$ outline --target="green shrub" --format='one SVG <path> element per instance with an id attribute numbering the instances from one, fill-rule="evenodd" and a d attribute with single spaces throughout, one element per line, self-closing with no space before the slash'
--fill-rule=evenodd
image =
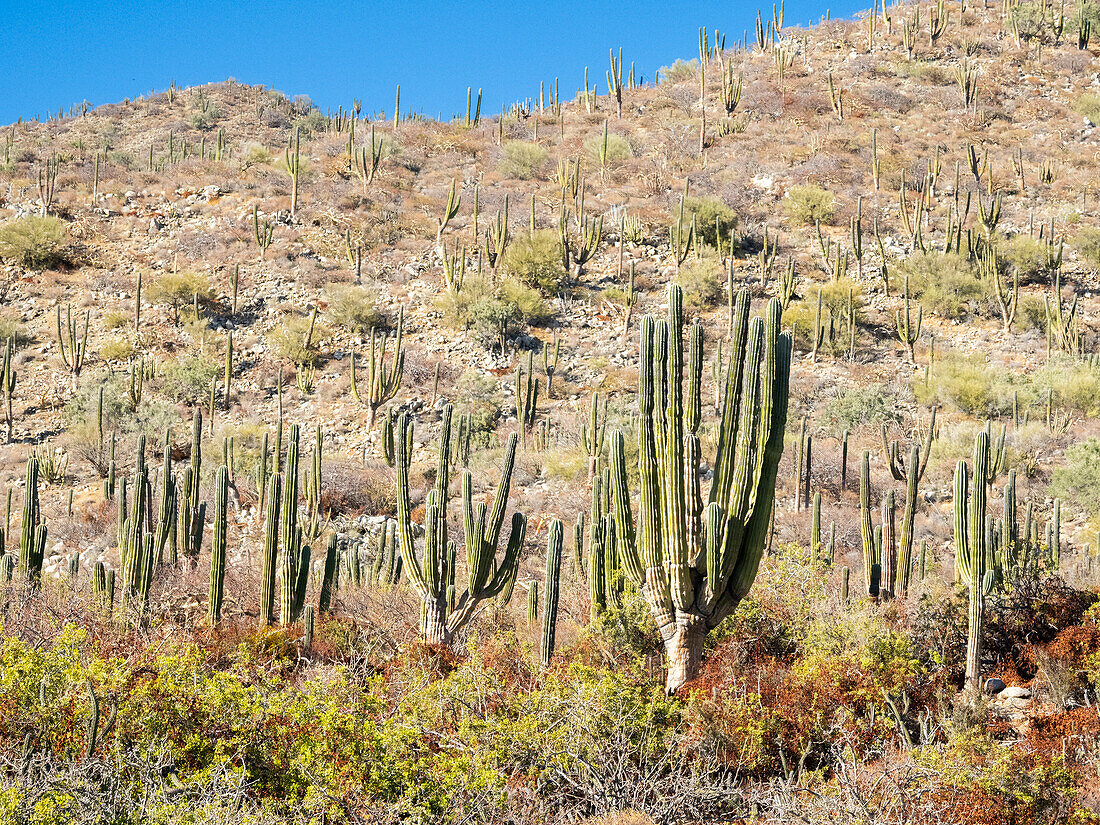
<path id="1" fill-rule="evenodd" d="M 1032 379 L 1035 389 L 1032 394 L 1038 403 L 1045 403 L 1048 391 L 1053 391 L 1055 404 L 1059 407 L 1069 408 L 1090 417 L 1100 414 L 1100 368 L 1078 359 L 1054 354 L 1045 366 L 1035 373 Z"/>
<path id="2" fill-rule="evenodd" d="M 500 174 L 508 178 L 523 180 L 541 177 L 545 169 L 548 159 L 548 153 L 542 146 L 534 142 L 520 141 L 509 141 L 504 144 L 502 151 L 503 156 L 498 167 Z"/>
<path id="3" fill-rule="evenodd" d="M 609 132 L 607 136 L 606 154 L 603 162 L 607 167 L 617 166 L 632 156 L 633 152 L 628 141 L 622 136 Z M 585 139 L 583 147 L 587 157 L 598 166 L 601 162 L 600 154 L 603 147 L 603 130 L 599 134 L 591 135 Z"/>
<path id="4" fill-rule="evenodd" d="M 366 333 L 373 329 L 387 327 L 388 320 L 382 312 L 375 308 L 375 295 L 367 288 L 345 285 L 329 287 L 328 294 L 329 302 L 327 317 L 336 325 L 356 333 Z"/>
<path id="5" fill-rule="evenodd" d="M 320 322 L 313 323 L 309 316 L 296 316 L 283 317 L 277 328 L 268 337 L 268 342 L 276 358 L 282 359 L 297 365 L 314 366 L 321 358 L 318 342 L 330 336 L 332 331 Z"/>
<path id="6" fill-rule="evenodd" d="M 729 243 L 732 231 L 737 227 L 737 214 L 718 198 L 690 196 L 684 199 L 684 210 L 685 222 L 690 221 L 690 216 L 694 215 L 696 220 L 696 233 L 703 242 L 717 248 L 719 237 L 724 245 Z M 679 204 L 673 208 L 672 220 L 677 220 L 679 213 Z"/>
<path id="7" fill-rule="evenodd" d="M 158 373 L 158 387 L 165 396 L 176 402 L 202 403 L 208 399 L 211 380 L 220 376 L 222 367 L 216 360 L 203 355 L 196 354 L 182 356 L 161 366 Z"/>
<path id="8" fill-rule="evenodd" d="M 819 423 L 834 435 L 839 436 L 845 431 L 851 431 L 860 425 L 866 424 L 877 425 L 881 423 L 892 423 L 900 420 L 896 398 L 890 389 L 883 385 L 866 385 L 852 388 L 835 394 L 826 402 L 820 414 Z"/>
<path id="9" fill-rule="evenodd" d="M 701 311 L 709 309 L 717 305 L 724 298 L 726 277 L 719 260 L 708 256 L 701 256 L 687 262 L 681 267 L 677 276 L 677 281 L 683 289 L 685 305 L 692 310 Z"/>
<path id="10" fill-rule="evenodd" d="M 1100 124 L 1100 94 L 1092 92 L 1086 92 L 1079 97 L 1075 107 L 1077 111 L 1095 125 Z"/>
<path id="11" fill-rule="evenodd" d="M 300 129 L 302 137 L 309 137 L 324 132 L 327 126 L 327 120 L 319 109 L 313 108 L 305 115 L 296 119 L 293 124 L 294 127 Z"/>
<path id="12" fill-rule="evenodd" d="M 696 58 L 689 61 L 678 59 L 670 66 L 661 67 L 658 71 L 661 82 L 675 84 L 696 78 L 699 73 L 699 62 Z"/>
<path id="13" fill-rule="evenodd" d="M 538 230 L 532 235 L 525 233 L 518 236 L 510 243 L 505 253 L 503 264 L 504 270 L 524 284 L 552 294 L 559 291 L 567 274 L 562 262 L 561 242 L 557 232 L 550 230 Z"/>
<path id="14" fill-rule="evenodd" d="M 935 252 L 916 253 L 894 265 L 891 275 L 898 288 L 908 275 L 911 292 L 920 302 L 925 311 L 947 318 L 958 318 L 978 309 L 978 305 L 985 295 L 985 290 L 972 265 L 964 258 L 958 255 Z"/>
<path id="15" fill-rule="evenodd" d="M 71 253 L 64 222 L 53 216 L 27 216 L 9 221 L 0 227 L 0 257 L 18 265 L 37 271 L 58 267 L 69 262 Z"/>
<path id="16" fill-rule="evenodd" d="M 215 104 L 209 104 L 204 108 L 200 108 L 193 111 L 190 115 L 188 119 L 189 124 L 196 130 L 205 131 L 211 129 L 220 121 L 222 116 L 220 111 Z"/>
<path id="17" fill-rule="evenodd" d="M 919 403 L 926 405 L 934 404 L 948 404 L 966 414 L 981 417 L 993 417 L 1008 414 L 1012 411 L 1013 393 L 1022 389 L 1026 395 L 1028 391 L 1026 380 L 1013 375 L 1006 370 L 992 367 L 983 359 L 971 356 L 950 355 L 938 356 L 927 383 L 922 380 L 915 381 L 914 392 Z"/>
<path id="18" fill-rule="evenodd" d="M 1100 449 L 1100 441 L 1090 437 L 1087 441 L 1076 443 L 1066 449 L 1063 463 L 1055 467 L 1052 473 L 1049 494 L 1078 509 L 1095 516 L 1100 510 Z"/>
<path id="19" fill-rule="evenodd" d="M 134 352 L 134 345 L 130 342 L 124 339 L 114 339 L 104 342 L 99 349 L 99 357 L 106 361 L 122 361 L 127 360 L 133 356 Z"/>
<path id="20" fill-rule="evenodd" d="M 997 244 L 997 254 L 1005 266 L 1007 274 L 1011 276 L 1014 271 L 1022 284 L 1045 277 L 1048 273 L 1046 241 L 1037 239 L 1025 234 L 1018 234 Z"/>
<path id="21" fill-rule="evenodd" d="M 188 271 L 164 272 L 154 279 L 147 289 L 146 295 L 151 302 L 165 305 L 171 309 L 174 322 L 179 323 L 180 311 L 183 307 L 193 304 L 197 299 L 200 306 L 212 302 L 214 298 L 213 289 L 207 276 L 202 274 Z"/>
<path id="22" fill-rule="evenodd" d="M 122 328 L 128 325 L 131 316 L 125 313 L 119 312 L 109 312 L 104 314 L 102 321 L 103 325 L 106 330 L 114 330 Z"/>
<path id="23" fill-rule="evenodd" d="M 31 342 L 33 338 L 22 323 L 17 318 L 6 315 L 0 315 L 0 344 L 4 344 L 9 338 L 13 339 L 14 346 L 18 348 L 22 347 Z"/>
<path id="24" fill-rule="evenodd" d="M 833 195 L 827 190 L 813 184 L 792 186 L 788 191 L 783 201 L 785 213 L 795 224 L 814 225 L 818 222 L 826 224 L 832 220 L 835 203 Z"/>
<path id="25" fill-rule="evenodd" d="M 1100 269 L 1100 228 L 1088 227 L 1081 229 L 1073 240 L 1073 244 L 1082 260 L 1089 264 L 1094 269 Z M 1100 100 L 1098 100 L 1098 108 L 1100 108 Z"/>
<path id="26" fill-rule="evenodd" d="M 498 288 L 498 293 L 501 299 L 515 306 L 524 322 L 533 326 L 543 326 L 553 319 L 554 313 L 550 306 L 537 291 L 512 278 L 505 278 L 500 281 Z"/>

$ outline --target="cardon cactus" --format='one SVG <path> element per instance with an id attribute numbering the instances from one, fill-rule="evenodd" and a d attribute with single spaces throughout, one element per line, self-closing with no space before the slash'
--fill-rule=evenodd
<path id="1" fill-rule="evenodd" d="M 554 519 L 549 523 L 543 613 L 543 627 L 541 651 L 541 662 L 543 667 L 548 667 L 555 647 L 556 628 L 559 594 L 561 560 L 564 534 L 562 521 Z"/>
<path id="2" fill-rule="evenodd" d="M 668 320 L 644 317 L 641 327 L 639 390 L 639 503 L 637 529 L 631 509 L 623 433 L 613 432 L 610 446 L 611 490 L 616 552 L 627 576 L 638 588 L 648 604 L 664 643 L 668 670 L 665 690 L 676 691 L 698 674 L 706 634 L 731 613 L 752 587 L 768 535 L 786 424 L 792 339 L 780 330 L 780 301 L 772 298 L 763 318 L 749 319 L 749 293 L 743 290 L 737 297 L 721 419 L 708 503 L 705 508 L 700 483 L 700 441 L 695 431 L 701 406 L 696 375 L 704 366 L 694 346 L 689 364 L 689 399 L 684 399 L 682 289 L 670 284 Z"/>
<path id="3" fill-rule="evenodd" d="M 210 583 L 208 613 L 208 618 L 211 625 L 220 624 L 224 589 L 224 583 L 226 560 L 228 493 L 228 468 L 224 465 L 218 468 L 215 478 L 215 501 L 213 530 L 211 550 Z"/>
<path id="4" fill-rule="evenodd" d="M 881 560 L 879 555 L 880 551 L 874 540 L 874 530 L 872 524 L 870 501 L 870 454 L 866 450 L 862 456 L 860 479 L 861 533 L 863 550 L 865 581 L 867 592 L 871 597 L 877 597 L 879 593 L 879 579 L 875 571 L 881 572 Z"/>
<path id="5" fill-rule="evenodd" d="M 993 570 L 988 568 L 987 489 L 985 480 L 988 476 L 991 457 L 989 429 L 978 433 L 975 441 L 973 461 L 973 486 L 970 485 L 970 469 L 964 460 L 959 461 L 955 470 L 953 503 L 957 569 L 969 593 L 968 633 L 965 683 L 968 691 L 977 694 L 980 687 L 981 671 L 981 634 L 984 615 L 984 598 L 992 587 Z"/>
<path id="6" fill-rule="evenodd" d="M 451 408 L 449 404 L 444 410 L 435 487 L 429 492 L 426 507 L 423 544 L 420 554 L 416 550 L 411 512 L 409 472 L 412 451 L 413 427 L 406 415 L 400 415 L 396 436 L 397 490 L 397 533 L 403 564 L 411 585 L 421 601 L 424 634 L 428 643 L 450 645 L 457 631 L 470 621 L 480 603 L 510 593 L 517 572 L 519 555 L 525 537 L 526 519 L 521 513 L 513 513 L 511 531 L 504 557 L 498 561 L 497 549 L 504 520 L 518 438 L 512 433 L 505 451 L 503 467 L 491 510 L 482 502 L 475 505 L 472 474 L 467 470 L 462 475 L 462 498 L 467 585 L 460 595 L 455 589 L 457 548 L 450 548 L 447 536 L 447 486 L 449 474 Z"/>
<path id="7" fill-rule="evenodd" d="M 282 476 L 277 472 L 270 476 L 266 493 L 264 533 L 264 541 L 261 578 L 260 618 L 263 625 L 272 625 L 275 620 L 275 599 L 276 571 L 280 522 L 280 512 L 282 492 Z"/>
<path id="8" fill-rule="evenodd" d="M 27 463 L 23 511 L 21 525 L 20 549 L 18 571 L 29 582 L 37 584 L 41 575 L 46 539 L 46 526 L 40 523 L 39 496 L 38 491 L 39 467 L 37 458 L 31 457 Z"/>
<path id="9" fill-rule="evenodd" d="M 898 579 L 898 594 L 903 597 L 907 595 L 911 574 L 915 516 L 919 482 L 924 476 L 933 441 L 936 436 L 936 408 L 932 407 L 927 431 L 922 445 L 911 444 L 908 465 L 903 464 L 900 457 L 901 447 L 898 441 L 888 441 L 884 424 L 881 430 L 882 441 L 889 468 L 894 479 L 906 482 L 906 495 L 902 518 L 901 530 L 898 545 L 897 567 Z"/>
<path id="10" fill-rule="evenodd" d="M 310 547 L 301 544 L 302 535 L 297 512 L 299 481 L 298 472 L 300 436 L 299 426 L 295 423 L 290 428 L 284 467 L 283 496 L 281 504 L 281 541 L 283 549 L 283 559 L 281 569 L 280 606 L 280 624 L 286 626 L 295 623 L 300 616 L 304 602 L 309 569 Z"/>

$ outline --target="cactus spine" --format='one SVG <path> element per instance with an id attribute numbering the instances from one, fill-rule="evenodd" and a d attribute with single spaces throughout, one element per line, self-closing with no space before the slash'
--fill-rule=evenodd
<path id="1" fill-rule="evenodd" d="M 697 675 L 706 635 L 734 609 L 753 584 L 768 535 L 787 414 L 791 337 L 780 331 L 780 301 L 771 299 L 764 318 L 749 319 L 749 293 L 743 290 L 738 296 L 713 479 L 705 512 L 699 483 L 700 443 L 695 430 L 699 418 L 685 415 L 685 410 L 701 410 L 697 380 L 688 380 L 693 397 L 684 405 L 682 289 L 674 284 L 669 287 L 669 312 L 667 321 L 648 316 L 642 321 L 639 384 L 639 513 L 637 533 L 631 510 L 622 431 L 612 433 L 610 460 L 615 549 L 626 573 L 646 599 L 664 642 L 668 668 L 665 689 L 673 693 Z M 702 358 L 691 358 L 689 376 L 702 370 Z"/>

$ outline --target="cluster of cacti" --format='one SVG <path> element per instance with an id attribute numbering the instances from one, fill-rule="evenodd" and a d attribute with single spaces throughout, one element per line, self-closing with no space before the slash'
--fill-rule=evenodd
<path id="1" fill-rule="evenodd" d="M 366 197 L 368 187 L 373 181 L 379 167 L 383 151 L 383 143 L 380 138 L 376 140 L 374 124 L 371 124 L 369 143 L 358 150 L 352 152 L 352 160 L 356 173 L 361 179 L 363 186 L 363 195 Z"/>
<path id="2" fill-rule="evenodd" d="M 210 581 L 208 608 L 208 619 L 212 626 L 221 622 L 227 549 L 227 521 L 229 476 L 227 466 L 218 467 L 215 477 L 215 500 L 213 530 L 211 544 Z"/>
<path id="3" fill-rule="evenodd" d="M 994 572 L 989 567 L 988 555 L 992 549 L 988 544 L 986 479 L 989 475 L 991 458 L 990 436 L 988 430 L 980 431 L 975 440 L 973 462 L 973 487 L 970 486 L 970 469 L 964 459 L 958 462 L 954 478 L 954 528 L 956 551 L 956 568 L 969 593 L 968 632 L 965 676 L 967 689 L 976 695 L 980 687 L 982 646 L 981 636 L 984 617 L 984 599 L 993 586 Z"/>
<path id="4" fill-rule="evenodd" d="M 302 544 L 302 531 L 298 521 L 299 463 L 299 428 L 297 424 L 292 424 L 289 431 L 286 455 L 282 476 L 282 500 L 279 506 L 279 539 L 282 551 L 282 561 L 280 569 L 279 623 L 284 626 L 291 625 L 299 619 L 304 604 L 309 571 L 310 547 Z"/>
<path id="5" fill-rule="evenodd" d="M 583 275 L 584 267 L 596 252 L 603 233 L 603 216 L 591 217 L 585 214 L 583 180 L 579 180 L 579 168 L 578 166 L 576 191 L 572 198 L 572 208 L 570 208 L 564 187 L 559 210 L 558 229 L 562 263 L 567 272 L 574 272 L 578 278 Z"/>
<path id="6" fill-rule="evenodd" d="M 909 277 L 907 274 L 904 279 L 903 296 L 903 308 L 895 313 L 895 324 L 897 336 L 905 348 L 908 360 L 911 364 L 915 363 L 914 346 L 919 337 L 920 333 L 923 314 L 923 308 L 918 305 L 915 317 L 911 314 L 910 300 Z"/>
<path id="7" fill-rule="evenodd" d="M 56 310 L 56 327 L 62 361 L 70 374 L 72 385 L 74 389 L 83 367 L 86 355 L 90 320 L 90 310 L 86 310 L 82 332 L 78 322 L 73 320 L 71 304 L 67 305 L 63 324 L 61 307 L 59 303 Z"/>
<path id="8" fill-rule="evenodd" d="M 900 576 L 900 588 L 897 593 L 904 598 L 907 594 L 911 575 L 915 515 L 919 484 L 926 470 L 932 443 L 936 436 L 936 408 L 932 406 L 928 427 L 922 445 L 911 444 L 908 465 L 902 464 L 900 442 L 887 440 L 885 423 L 880 428 L 885 457 L 892 476 L 895 480 L 906 483 L 906 493 L 898 551 L 897 569 Z"/>
<path id="9" fill-rule="evenodd" d="M 670 284 L 668 321 L 648 316 L 642 322 L 639 386 L 639 508 L 637 532 L 631 510 L 622 431 L 611 435 L 611 513 L 617 553 L 623 570 L 646 599 L 665 644 L 668 667 L 666 689 L 675 691 L 698 673 L 705 635 L 733 610 L 753 584 L 769 530 L 786 421 L 791 338 L 779 330 L 780 306 L 776 298 L 769 303 L 765 317 L 750 320 L 748 291 L 739 294 L 709 506 L 704 507 L 700 483 L 700 396 L 701 352 L 693 347 L 688 367 L 688 394 L 684 396 L 682 289 Z"/>
<path id="10" fill-rule="evenodd" d="M 27 463 L 24 492 L 24 503 L 20 529 L 19 558 L 18 569 L 21 577 L 35 585 L 40 579 L 44 557 L 47 529 L 46 525 L 41 520 L 38 489 L 39 475 L 38 459 L 31 457 Z"/>
<path id="11" fill-rule="evenodd" d="M 696 220 L 696 214 L 692 212 L 690 221 L 685 221 L 685 199 L 687 195 L 687 184 L 685 184 L 685 190 L 680 199 L 676 220 L 670 227 L 670 247 L 678 269 L 686 260 L 696 242 L 697 233 Z"/>
<path id="12" fill-rule="evenodd" d="M 582 439 L 588 459 L 588 477 L 590 481 L 596 476 L 599 459 L 603 452 L 606 432 L 607 414 L 606 400 L 602 405 L 602 413 L 600 392 L 594 392 L 591 399 L 589 416 L 586 422 L 582 424 Z"/>
<path id="13" fill-rule="evenodd" d="M 405 349 L 403 345 L 404 307 L 400 308 L 392 358 L 388 365 L 385 357 L 389 339 L 375 329 L 371 330 L 370 344 L 366 362 L 366 382 L 360 382 L 357 377 L 355 351 L 351 352 L 350 377 L 351 393 L 355 399 L 366 406 L 368 411 L 367 426 L 372 429 L 379 408 L 391 400 L 400 388 L 403 375 L 405 358 Z"/>
<path id="14" fill-rule="evenodd" d="M 528 357 L 526 374 L 521 366 L 517 365 L 515 380 L 515 402 L 516 416 L 519 428 L 523 436 L 525 446 L 527 435 L 534 427 L 536 422 L 539 390 L 539 379 L 533 375 L 533 353 L 529 352 Z"/>

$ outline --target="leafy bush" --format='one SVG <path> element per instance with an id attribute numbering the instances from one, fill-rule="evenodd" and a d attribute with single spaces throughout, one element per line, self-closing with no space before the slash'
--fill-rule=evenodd
<path id="1" fill-rule="evenodd" d="M 1086 227 L 1080 230 L 1074 239 L 1073 244 L 1081 258 L 1095 269 L 1100 269 L 1100 228 Z M 1100 108 L 1100 100 L 1098 100 L 1098 108 Z"/>
<path id="2" fill-rule="evenodd" d="M 863 424 L 891 423 L 900 420 L 894 395 L 887 386 L 864 385 L 855 387 L 833 395 L 822 408 L 819 421 L 822 426 L 837 436 L 846 431 L 851 431 Z"/>
<path id="3" fill-rule="evenodd" d="M 0 345 L 4 345 L 9 338 L 13 339 L 14 346 L 17 348 L 21 347 L 32 341 L 32 337 L 23 324 L 17 318 L 6 315 L 0 315 Z"/>
<path id="4" fill-rule="evenodd" d="M 300 129 L 302 137 L 309 137 L 324 132 L 327 126 L 327 120 L 319 109 L 313 108 L 305 115 L 294 120 L 294 127 Z"/>
<path id="5" fill-rule="evenodd" d="M 336 325 L 357 333 L 365 333 L 373 329 L 387 326 L 388 321 L 384 314 L 374 307 L 376 297 L 371 291 L 362 287 L 342 285 L 328 288 L 329 305 L 327 312 L 328 318 Z"/>
<path id="6" fill-rule="evenodd" d="M 725 274 L 722 269 L 720 261 L 709 256 L 701 256 L 687 262 L 681 267 L 676 279 L 683 289 L 685 306 L 697 311 L 709 309 L 718 304 L 725 296 Z"/>
<path id="7" fill-rule="evenodd" d="M 991 417 L 1011 413 L 1013 392 L 1023 385 L 1026 392 L 1026 383 L 1006 370 L 993 368 L 986 361 L 973 357 L 953 355 L 938 356 L 928 382 L 919 381 L 915 383 L 914 393 L 921 404 L 948 404 L 967 414 L 982 417 Z"/>
<path id="8" fill-rule="evenodd" d="M 824 225 L 832 220 L 835 203 L 833 195 L 825 189 L 814 184 L 792 186 L 787 192 L 783 202 L 786 214 L 795 223 L 805 225 L 813 225 L 820 221 Z"/>
<path id="9" fill-rule="evenodd" d="M 552 294 L 558 292 L 567 274 L 562 262 L 561 242 L 558 234 L 551 230 L 538 230 L 532 235 L 524 233 L 519 236 L 510 243 L 505 253 L 503 264 L 504 270 L 524 284 Z"/>
<path id="10" fill-rule="evenodd" d="M 217 106 L 213 104 L 209 104 L 204 108 L 199 108 L 193 111 L 189 116 L 188 121 L 193 128 L 201 131 L 205 131 L 211 129 L 220 121 L 222 116 L 220 111 Z"/>
<path id="11" fill-rule="evenodd" d="M 661 82 L 674 84 L 693 79 L 699 75 L 699 62 L 696 58 L 689 61 L 678 59 L 670 66 L 661 67 L 658 71 Z"/>
<path id="12" fill-rule="evenodd" d="M 318 342 L 330 336 L 332 331 L 320 322 L 315 322 L 308 316 L 294 316 L 283 317 L 279 325 L 267 338 L 275 357 L 298 365 L 313 366 L 320 360 L 321 354 L 318 348 Z"/>
<path id="13" fill-rule="evenodd" d="M 1079 97 L 1075 107 L 1077 111 L 1094 124 L 1100 124 L 1100 94 L 1092 92 L 1086 92 Z"/>
<path id="14" fill-rule="evenodd" d="M 1094 516 L 1100 509 L 1100 450 L 1100 441 L 1090 437 L 1087 441 L 1075 443 L 1066 449 L 1063 463 L 1055 467 L 1052 473 L 1049 494 Z"/>
<path id="15" fill-rule="evenodd" d="M 1022 284 L 1046 276 L 1048 272 L 1047 259 L 1047 242 L 1024 234 L 1018 234 L 997 244 L 997 253 L 1009 274 L 1015 272 Z"/>
<path id="16" fill-rule="evenodd" d="M 18 265 L 38 271 L 60 266 L 69 263 L 71 252 L 64 223 L 54 216 L 27 216 L 9 221 L 0 227 L 0 257 Z"/>
<path id="17" fill-rule="evenodd" d="M 106 361 L 121 361 L 130 359 L 134 353 L 134 347 L 132 343 L 124 339 L 115 339 L 104 342 L 99 349 L 99 357 Z"/>
<path id="18" fill-rule="evenodd" d="M 975 309 L 977 304 L 985 295 L 982 284 L 970 263 L 961 256 L 936 252 L 915 253 L 894 265 L 892 274 L 897 285 L 901 285 L 908 275 L 911 293 L 917 297 L 925 311 L 949 318 L 958 318 Z"/>
<path id="19" fill-rule="evenodd" d="M 608 166 L 617 166 L 629 158 L 633 153 L 631 146 L 625 138 L 610 131 L 607 136 L 604 164 Z M 600 154 L 603 149 L 603 135 L 602 130 L 599 134 L 591 135 L 585 139 L 583 146 L 588 158 L 597 165 L 601 163 Z"/>
<path id="20" fill-rule="evenodd" d="M 200 403 L 208 398 L 211 381 L 221 375 L 221 366 L 213 359 L 197 354 L 183 356 L 165 364 L 160 368 L 158 385 L 161 392 L 173 401 L 180 402 Z"/>
<path id="21" fill-rule="evenodd" d="M 174 322 L 178 323 L 181 309 L 197 301 L 202 305 L 213 301 L 214 297 L 213 289 L 207 276 L 202 274 L 188 271 L 164 272 L 154 279 L 148 288 L 146 294 L 150 301 L 164 305 L 171 309 Z"/>
<path id="22" fill-rule="evenodd" d="M 724 245 L 729 243 L 731 233 L 737 226 L 737 214 L 718 198 L 690 196 L 684 199 L 684 208 L 685 222 L 689 221 L 691 215 L 695 215 L 697 236 L 708 245 L 717 247 L 719 237 Z M 678 219 L 678 203 L 673 211 L 673 220 Z"/>
<path id="23" fill-rule="evenodd" d="M 461 292 L 450 292 L 439 301 L 452 325 L 476 331 L 485 346 L 505 347 L 508 340 L 523 333 L 528 324 L 541 325 L 553 318 L 553 312 L 538 292 L 511 277 L 501 279 L 495 286 L 484 279 L 468 278 Z"/>
<path id="24" fill-rule="evenodd" d="M 503 155 L 498 168 L 501 174 L 508 178 L 524 180 L 541 177 L 545 169 L 548 159 L 548 153 L 542 146 L 534 142 L 520 141 L 510 141 L 503 144 Z"/>
<path id="25" fill-rule="evenodd" d="M 1088 362 L 1065 356 L 1052 355 L 1051 360 L 1031 378 L 1035 389 L 1032 394 L 1036 401 L 1044 404 L 1048 391 L 1053 390 L 1055 404 L 1060 407 L 1069 408 L 1090 417 L 1100 414 L 1100 365 L 1092 365 Z"/>

